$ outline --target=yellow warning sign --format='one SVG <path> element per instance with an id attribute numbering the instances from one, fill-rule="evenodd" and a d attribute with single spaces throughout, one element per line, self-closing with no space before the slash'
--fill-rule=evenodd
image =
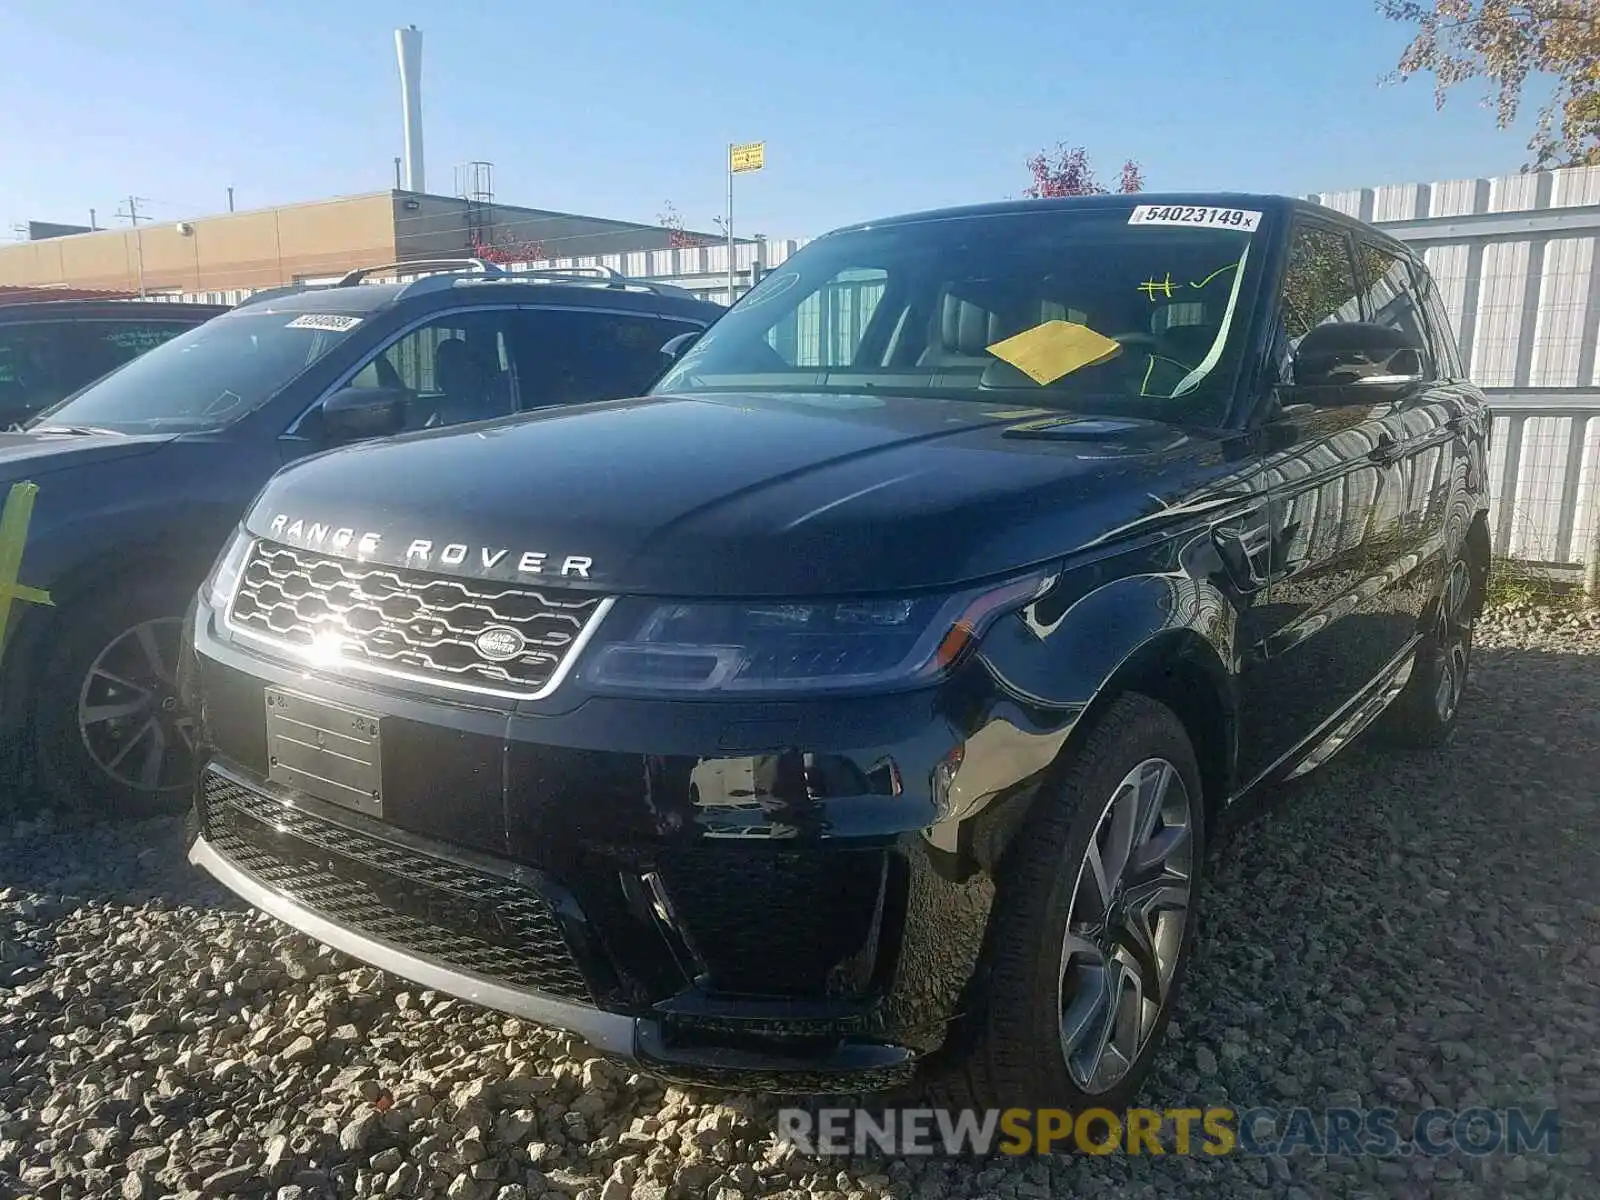
<path id="1" fill-rule="evenodd" d="M 1062 320 L 1051 320 L 987 347 L 988 352 L 1019 369 L 1040 385 L 1048 385 L 1076 370 L 1107 360 L 1122 349 L 1119 343 L 1083 325 Z"/>
<path id="2" fill-rule="evenodd" d="M 736 173 L 760 170 L 764 168 L 764 141 L 744 144 L 731 145 L 729 149 L 729 168 L 731 172 Z"/>

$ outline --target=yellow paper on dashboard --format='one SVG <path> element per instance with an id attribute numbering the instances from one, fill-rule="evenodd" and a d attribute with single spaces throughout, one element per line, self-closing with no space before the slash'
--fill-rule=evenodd
<path id="1" fill-rule="evenodd" d="M 1109 359 L 1122 348 L 1119 343 L 1081 324 L 1060 320 L 1051 320 L 987 347 L 988 352 L 1020 370 L 1041 385 L 1048 385 L 1074 371 Z"/>

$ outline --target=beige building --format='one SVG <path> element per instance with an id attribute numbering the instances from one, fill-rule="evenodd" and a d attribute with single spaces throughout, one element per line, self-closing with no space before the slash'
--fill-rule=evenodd
<path id="1" fill-rule="evenodd" d="M 39 285 L 139 291 L 188 293 L 266 287 L 335 275 L 362 265 L 467 256 L 475 244 L 496 245 L 533 259 L 584 257 L 670 247 L 687 236 L 702 243 L 716 243 L 718 235 L 677 233 L 663 227 L 421 193 L 393 190 L 207 217 L 55 236 L 0 246 L 0 285 Z"/>

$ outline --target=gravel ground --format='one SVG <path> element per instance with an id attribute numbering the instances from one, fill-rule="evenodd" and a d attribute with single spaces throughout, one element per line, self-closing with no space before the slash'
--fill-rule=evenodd
<path id="1" fill-rule="evenodd" d="M 640 1197 L 1038 1197 L 1089 1194 L 1109 1186 L 1131 1196 L 1596 1196 L 1600 1163 L 1600 620 L 1500 609 L 1484 620 L 1458 741 L 1448 754 L 1394 757 L 1360 744 L 1294 788 L 1282 806 L 1232 839 L 1213 864 L 1202 943 L 1146 1103 L 1392 1107 L 1560 1107 L 1561 1152 L 1512 1158 L 1088 1157 L 972 1164 L 919 1160 L 810 1160 L 775 1142 L 771 1099 L 684 1093 L 593 1058 L 571 1039 L 405 985 L 336 957 L 241 908 L 182 863 L 177 820 L 118 827 L 1 822 L 0 828 L 0 1196 L 78 1197 L 435 1195 L 502 1200 L 551 1194 L 594 1200 Z"/>

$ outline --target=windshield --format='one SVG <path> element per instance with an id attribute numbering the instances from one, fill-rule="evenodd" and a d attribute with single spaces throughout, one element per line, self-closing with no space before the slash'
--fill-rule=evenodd
<path id="1" fill-rule="evenodd" d="M 1217 424 L 1226 412 L 1249 306 L 1244 277 L 1262 214 L 1230 209 L 1139 206 L 994 214 L 919 221 L 830 235 L 810 244 L 767 277 L 721 319 L 656 386 L 653 391 L 887 392 L 1026 404 L 1035 407 L 1124 412 L 1191 424 Z"/>
<path id="2" fill-rule="evenodd" d="M 88 427 L 126 433 L 157 432 L 204 432 L 222 428 L 255 409 L 347 337 L 362 322 L 356 316 L 328 313 L 243 312 L 229 313 L 198 326 L 139 357 L 38 416 L 28 427 L 32 430 L 55 426 Z"/>

